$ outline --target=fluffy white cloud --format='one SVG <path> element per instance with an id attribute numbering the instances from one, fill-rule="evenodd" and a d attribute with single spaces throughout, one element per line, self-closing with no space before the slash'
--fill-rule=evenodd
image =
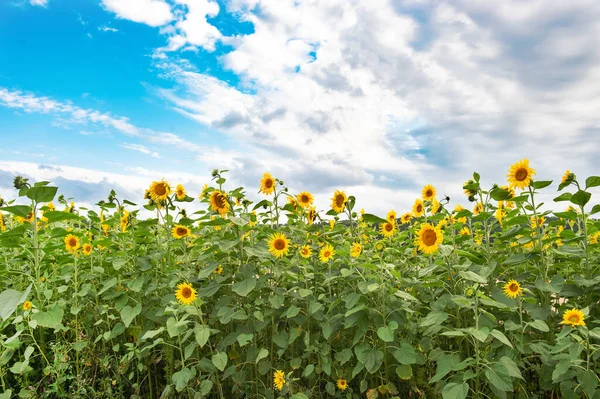
<path id="1" fill-rule="evenodd" d="M 36 6 L 40 6 L 45 7 L 47 5 L 48 1 L 49 0 L 29 0 L 30 4 Z"/>
<path id="2" fill-rule="evenodd" d="M 162 26 L 172 21 L 174 17 L 169 4 L 162 0 L 102 0 L 103 5 L 110 11 L 116 13 L 118 17 L 136 22 L 143 23 L 155 27 Z"/>

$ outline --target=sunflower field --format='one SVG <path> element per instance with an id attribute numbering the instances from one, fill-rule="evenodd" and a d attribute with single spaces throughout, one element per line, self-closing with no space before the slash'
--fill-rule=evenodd
<path id="1" fill-rule="evenodd" d="M 213 180 L 199 195 L 164 180 L 152 182 L 143 198 L 125 200 L 113 191 L 92 209 L 77 207 L 48 182 L 31 183 L 21 176 L 13 180 L 19 199 L 0 203 L 0 398 L 350 398 L 600 398 L 598 371 L 600 367 L 600 223 L 590 189 L 600 186 L 600 176 L 581 179 L 567 170 L 560 182 L 553 207 L 540 203 L 540 192 L 550 189 L 551 180 L 538 180 L 527 159 L 510 166 L 506 182 L 483 188 L 477 172 L 463 186 L 470 210 L 453 204 L 427 184 L 412 208 L 377 216 L 355 208 L 356 199 L 343 191 L 334 191 L 329 209 L 317 210 L 310 192 L 291 193 L 282 181 L 268 173 L 249 191 L 259 191 L 260 202 L 248 201 L 245 188 L 228 188 L 225 171 L 213 170 Z"/>

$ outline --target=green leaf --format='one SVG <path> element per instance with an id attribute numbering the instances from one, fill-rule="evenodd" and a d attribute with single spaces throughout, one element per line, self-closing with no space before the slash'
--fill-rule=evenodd
<path id="1" fill-rule="evenodd" d="M 535 320 L 527 323 L 529 326 L 537 330 L 544 332 L 548 332 L 549 330 L 549 328 L 547 324 L 542 320 Z"/>
<path id="2" fill-rule="evenodd" d="M 49 202 L 53 200 L 59 187 L 35 186 L 30 188 L 27 192 L 27 197 L 38 203 L 43 202 Z"/>
<path id="3" fill-rule="evenodd" d="M 151 339 L 155 337 L 156 335 L 160 334 L 164 331 L 164 327 L 160 327 L 159 329 L 155 330 L 150 330 L 145 333 L 140 339 L 140 341 L 143 341 L 147 339 Z"/>
<path id="4" fill-rule="evenodd" d="M 251 342 L 254 336 L 253 334 L 239 334 L 237 337 L 237 341 L 241 348 L 242 347 L 246 345 L 250 342 Z"/>
<path id="5" fill-rule="evenodd" d="M 175 384 L 175 388 L 177 392 L 181 392 L 187 385 L 189 381 L 193 378 L 195 374 L 195 369 L 184 368 L 177 372 L 172 375 L 172 380 Z"/>
<path id="6" fill-rule="evenodd" d="M 580 190 L 573 194 L 570 200 L 573 204 L 581 206 L 585 206 L 589 201 L 591 197 L 591 193 L 581 190 Z"/>
<path id="7" fill-rule="evenodd" d="M 221 352 L 212 356 L 212 362 L 217 369 L 221 371 L 224 371 L 227 364 L 227 354 L 222 352 Z"/>
<path id="8" fill-rule="evenodd" d="M 493 337 L 499 340 L 499 341 L 512 348 L 513 346 L 509 340 L 506 336 L 506 335 L 501 332 L 501 331 L 493 329 L 490 333 Z"/>
<path id="9" fill-rule="evenodd" d="M 409 344 L 403 341 L 400 346 L 397 350 L 393 352 L 393 355 L 400 364 L 405 365 L 415 364 L 417 358 L 416 353 L 413 347 Z"/>
<path id="10" fill-rule="evenodd" d="M 310 399 L 303 393 L 296 393 L 289 398 L 291 399 Z"/>
<path id="11" fill-rule="evenodd" d="M 6 290 L 0 293 L 0 316 L 3 320 L 7 320 L 16 309 L 18 305 L 19 305 L 25 301 L 33 285 L 29 285 L 27 289 L 23 292 L 21 292 L 11 289 Z"/>
<path id="12" fill-rule="evenodd" d="M 362 215 L 363 221 L 367 223 L 381 223 L 379 224 L 387 223 L 387 220 L 374 215 L 365 213 L 365 214 Z"/>
<path id="13" fill-rule="evenodd" d="M 396 373 L 400 379 L 407 380 L 411 379 L 413 375 L 412 367 L 409 365 L 399 365 L 395 370 Z"/>
<path id="14" fill-rule="evenodd" d="M 16 205 L 14 206 L 2 207 L 1 210 L 3 212 L 7 212 L 15 215 L 16 216 L 24 217 L 25 218 L 32 212 L 32 208 L 28 206 L 20 205 Z"/>
<path id="15" fill-rule="evenodd" d="M 532 184 L 532 186 L 536 189 L 541 189 L 546 187 L 552 184 L 552 181 L 534 181 Z"/>
<path id="16" fill-rule="evenodd" d="M 421 322 L 421 327 L 427 327 L 433 325 L 438 325 L 444 322 L 450 316 L 446 313 L 441 311 L 433 311 L 427 315 Z"/>
<path id="17" fill-rule="evenodd" d="M 577 379 L 588 398 L 593 398 L 598 386 L 598 376 L 594 371 L 590 370 L 586 370 L 577 374 Z"/>
<path id="18" fill-rule="evenodd" d="M 573 194 L 566 192 L 555 198 L 554 199 L 555 202 L 568 201 L 570 201 Z"/>
<path id="19" fill-rule="evenodd" d="M 210 336 L 210 328 L 203 325 L 197 324 L 194 328 L 194 332 L 196 341 L 200 347 L 202 347 L 207 343 Z"/>
<path id="20" fill-rule="evenodd" d="M 429 381 L 430 384 L 437 382 L 444 378 L 451 370 L 452 372 L 453 367 L 460 363 L 460 356 L 453 354 L 449 354 L 443 353 L 437 360 L 437 364 L 436 373 Z"/>
<path id="21" fill-rule="evenodd" d="M 499 361 L 500 365 L 501 364 L 507 369 L 508 373 L 511 377 L 518 378 L 524 380 L 522 376 L 518 366 L 517 365 L 513 360 L 506 356 L 503 356 Z"/>
<path id="22" fill-rule="evenodd" d="M 139 303 L 133 308 L 128 305 L 122 308 L 120 312 L 121 318 L 126 328 L 128 328 L 131 323 L 135 317 L 141 313 L 142 306 L 141 303 Z"/>
<path id="23" fill-rule="evenodd" d="M 207 379 L 208 380 L 203 380 L 201 384 L 200 385 L 200 391 L 202 395 L 207 396 L 210 392 L 211 391 L 213 386 L 213 382 L 212 381 Z"/>
<path id="24" fill-rule="evenodd" d="M 107 291 L 109 289 L 116 285 L 118 281 L 116 277 L 113 278 L 105 282 L 102 288 L 98 293 L 98 295 L 100 295 Z"/>
<path id="25" fill-rule="evenodd" d="M 267 349 L 263 348 L 262 347 L 257 355 L 255 362 L 256 364 L 261 360 L 265 358 L 269 355 L 269 351 Z"/>
<path id="26" fill-rule="evenodd" d="M 467 280 L 476 282 L 482 284 L 486 284 L 488 280 L 471 271 L 460 271 L 459 274 L 462 277 Z"/>
<path id="27" fill-rule="evenodd" d="M 370 374 L 374 374 L 378 370 L 382 363 L 384 358 L 384 355 L 382 351 L 373 348 L 369 350 L 366 354 L 364 365 L 367 370 Z"/>
<path id="28" fill-rule="evenodd" d="M 586 179 L 586 191 L 588 188 L 600 186 L 600 176 L 591 176 Z"/>
<path id="29" fill-rule="evenodd" d="M 594 205 L 591 211 L 590 210 L 590 215 L 593 214 L 600 212 L 600 204 L 596 204 L 598 205 Z"/>
<path id="30" fill-rule="evenodd" d="M 54 304 L 54 305 L 48 312 L 41 311 L 32 315 L 32 320 L 35 320 L 37 322 L 38 326 L 50 328 L 57 328 L 60 324 L 64 315 L 64 311 L 58 304 Z"/>
<path id="31" fill-rule="evenodd" d="M 377 330 L 377 334 L 380 339 L 385 342 L 393 342 L 394 340 L 394 331 L 388 326 L 382 326 Z"/>
<path id="32" fill-rule="evenodd" d="M 486 368 L 485 373 L 484 373 L 488 381 L 498 390 L 507 392 L 513 390 L 512 381 L 505 366 L 501 365 L 503 364 L 496 363 L 492 367 Z"/>
<path id="33" fill-rule="evenodd" d="M 47 218 L 49 223 L 52 223 L 67 220 L 79 220 L 80 218 L 78 215 L 70 213 L 59 211 L 48 211 L 44 212 L 43 216 Z"/>
<path id="34" fill-rule="evenodd" d="M 232 290 L 239 295 L 245 297 L 252 291 L 253 291 L 256 286 L 257 281 L 255 277 L 252 277 L 236 283 L 232 286 Z"/>
<path id="35" fill-rule="evenodd" d="M 0 399 L 11 399 L 12 395 L 12 390 L 10 389 L 7 390 L 3 392 L 5 393 L 0 394 Z"/>
<path id="36" fill-rule="evenodd" d="M 442 399 L 464 399 L 467 397 L 469 390 L 469 386 L 465 381 L 461 384 L 455 383 L 450 383 L 444 386 L 442 390 Z"/>

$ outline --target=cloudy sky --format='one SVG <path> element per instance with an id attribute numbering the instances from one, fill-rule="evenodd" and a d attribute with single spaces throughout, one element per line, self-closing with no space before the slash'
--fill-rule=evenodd
<path id="1" fill-rule="evenodd" d="M 112 189 L 134 201 L 152 181 L 163 177 L 197 194 L 213 168 L 228 169 L 232 189 L 243 184 L 254 199 L 262 172 L 269 171 L 286 182 L 292 191 L 309 190 L 316 195 L 318 205 L 325 209 L 335 188 L 357 196 L 359 206 L 376 213 L 407 211 L 424 184 L 433 183 L 440 193 L 465 204 L 460 185 L 478 170 L 485 184 L 503 183 L 510 163 L 529 157 L 539 179 L 557 181 L 567 167 L 581 177 L 600 173 L 600 5 L 597 0 L 555 1 L 302 0 L 6 0 L 0 1 L 0 196 L 12 198 L 11 179 L 17 173 L 58 183 L 62 192 L 82 203 L 95 203 Z"/>

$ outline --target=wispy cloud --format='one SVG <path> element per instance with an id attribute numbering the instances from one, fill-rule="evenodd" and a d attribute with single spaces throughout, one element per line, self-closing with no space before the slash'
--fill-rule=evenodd
<path id="1" fill-rule="evenodd" d="M 49 0 L 29 0 L 30 4 L 36 6 L 40 6 L 45 7 L 47 5 L 48 1 Z"/>
<path id="2" fill-rule="evenodd" d="M 139 152 L 146 154 L 158 159 L 160 157 L 158 153 L 154 151 L 149 150 L 149 149 L 142 145 L 136 144 L 122 143 L 121 147 Z"/>
<path id="3" fill-rule="evenodd" d="M 118 32 L 119 30 L 115 28 L 109 26 L 103 25 L 97 27 L 99 31 L 108 32 Z"/>

